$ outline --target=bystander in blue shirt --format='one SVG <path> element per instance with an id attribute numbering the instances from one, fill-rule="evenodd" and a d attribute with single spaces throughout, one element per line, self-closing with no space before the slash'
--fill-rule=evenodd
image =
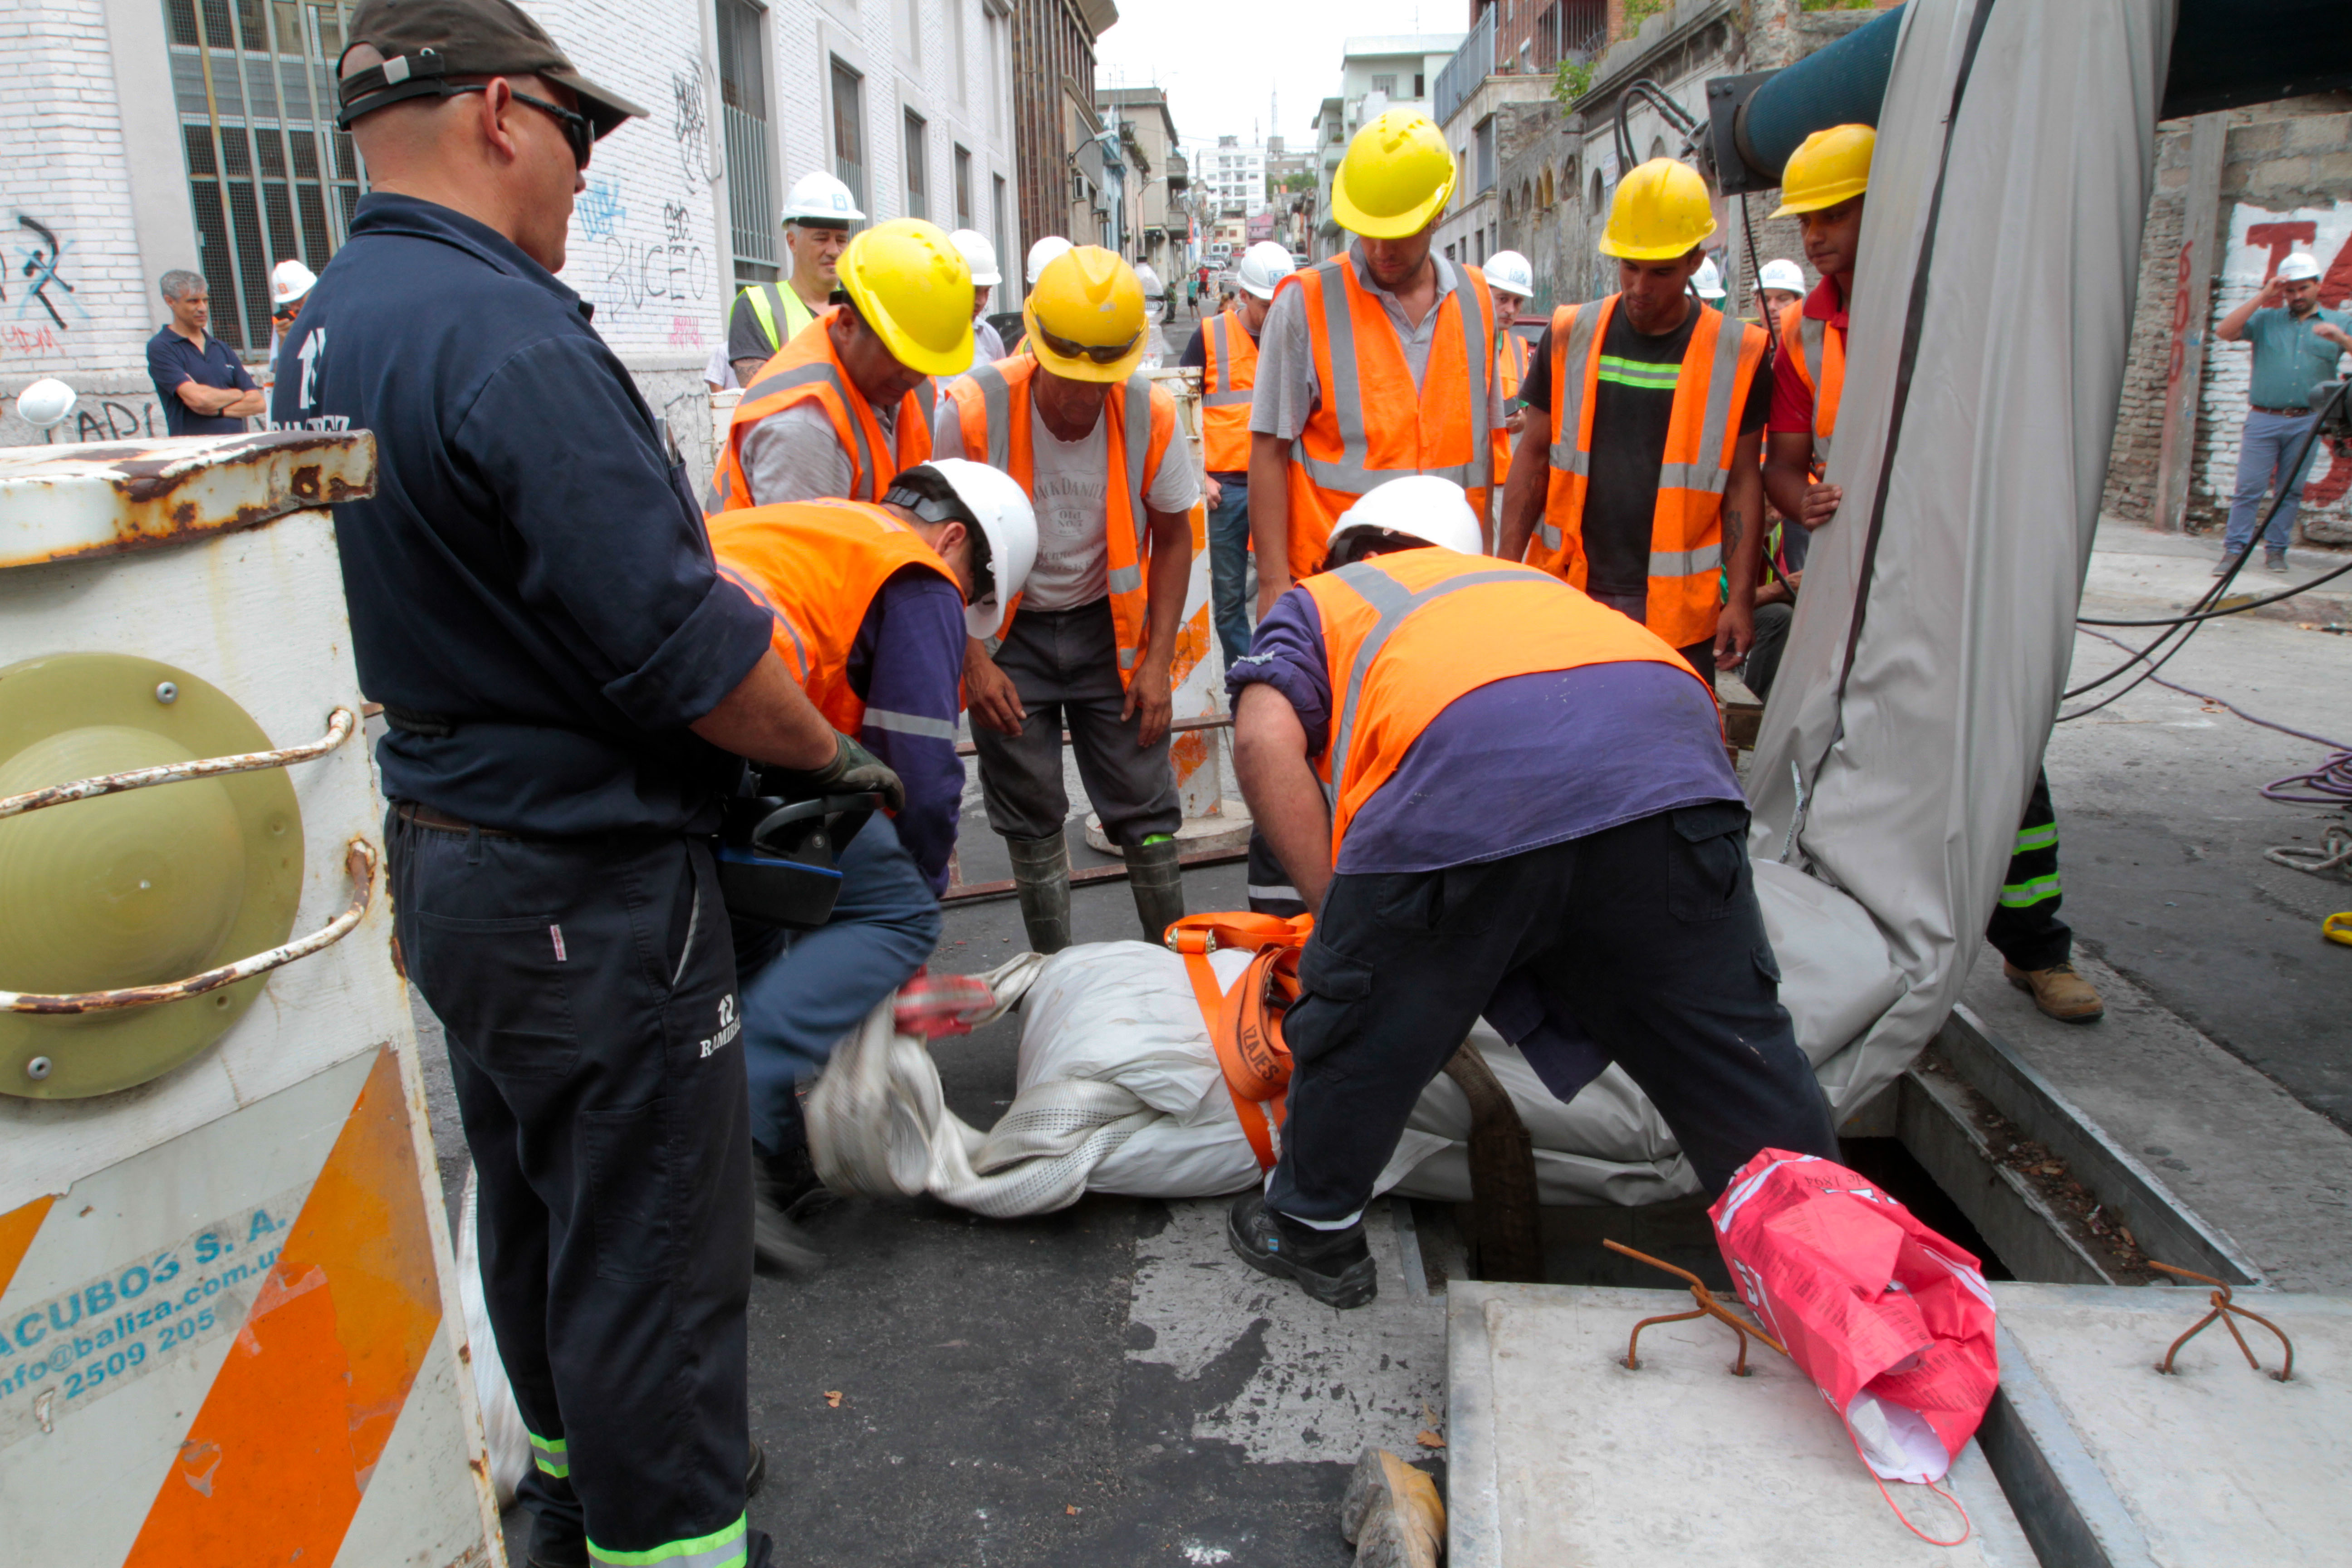
<path id="1" fill-rule="evenodd" d="M 147 364 L 165 420 L 167 434 L 176 437 L 245 433 L 248 424 L 244 416 L 200 415 L 187 406 L 175 390 L 185 381 L 217 389 L 258 390 L 256 383 L 232 349 L 207 332 L 200 346 L 167 324 L 150 339 L 146 347 Z"/>

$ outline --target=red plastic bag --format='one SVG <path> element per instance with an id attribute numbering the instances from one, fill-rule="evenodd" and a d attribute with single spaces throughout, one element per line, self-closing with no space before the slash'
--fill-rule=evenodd
<path id="1" fill-rule="evenodd" d="M 1841 1416 L 1865 1463 L 1882 1479 L 1929 1484 L 1940 1479 L 1979 1425 L 1999 1382 L 1995 1305 L 1976 1258 L 1920 1223 L 1899 1202 L 1852 1170 L 1818 1158 L 1768 1148 L 1741 1168 L 1709 1212 L 1727 1266 L 1745 1301 Z"/>

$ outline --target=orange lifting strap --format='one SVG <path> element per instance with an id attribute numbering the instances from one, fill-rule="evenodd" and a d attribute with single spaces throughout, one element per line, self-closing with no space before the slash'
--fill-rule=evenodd
<path id="1" fill-rule="evenodd" d="M 1313 932 L 1313 916 L 1285 918 L 1244 911 L 1188 916 L 1169 926 L 1166 944 L 1182 955 L 1240 1123 L 1262 1169 L 1271 1170 L 1278 1158 L 1275 1136 L 1283 1124 L 1291 1058 L 1281 1035 L 1281 1016 L 1299 992 L 1297 973 L 1301 951 Z M 1255 956 L 1229 993 L 1221 988 L 1207 956 L 1222 949 L 1251 950 Z"/>

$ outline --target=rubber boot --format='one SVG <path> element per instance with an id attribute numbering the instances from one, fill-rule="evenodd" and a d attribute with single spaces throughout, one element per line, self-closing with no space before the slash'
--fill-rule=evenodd
<path id="1" fill-rule="evenodd" d="M 1131 891 L 1147 942 L 1157 946 L 1164 942 L 1167 927 L 1186 914 L 1177 839 L 1164 837 L 1124 850 Z"/>
<path id="2" fill-rule="evenodd" d="M 1031 950 L 1043 954 L 1055 953 L 1071 944 L 1070 874 L 1066 840 L 1057 835 L 1040 838 L 1006 837 L 1017 895 Z"/>

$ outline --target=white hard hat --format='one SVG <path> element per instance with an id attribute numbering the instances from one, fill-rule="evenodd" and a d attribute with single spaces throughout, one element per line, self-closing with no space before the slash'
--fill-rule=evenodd
<path id="1" fill-rule="evenodd" d="M 45 430 L 58 425 L 70 415 L 78 400 L 78 394 L 62 381 L 53 378 L 43 378 L 27 384 L 17 395 L 17 412 L 30 426 Z"/>
<path id="2" fill-rule="evenodd" d="M 1165 294 L 1165 287 L 1156 272 L 1148 263 L 1137 263 L 1134 269 L 1144 292 L 1148 296 L 1161 296 Z"/>
<path id="3" fill-rule="evenodd" d="M 952 244 L 963 257 L 972 275 L 971 280 L 975 288 L 992 287 L 1002 283 L 1002 278 L 993 247 L 985 236 L 975 230 L 961 227 L 950 236 Z"/>
<path id="4" fill-rule="evenodd" d="M 1484 264 L 1482 269 L 1490 289 L 1498 289 L 1526 299 L 1535 294 L 1531 264 L 1522 254 L 1513 250 L 1501 250 L 1491 255 Z"/>
<path id="5" fill-rule="evenodd" d="M 857 208 L 852 193 L 843 181 L 822 172 L 812 172 L 803 176 L 793 187 L 780 220 L 786 224 L 805 220 L 845 225 L 864 221 L 866 216 Z"/>
<path id="6" fill-rule="evenodd" d="M 1802 296 L 1807 291 L 1802 269 L 1793 259 L 1777 258 L 1763 264 L 1759 276 L 1759 289 L 1780 290 Z"/>
<path id="7" fill-rule="evenodd" d="M 1693 279 L 1694 288 L 1700 299 L 1711 300 L 1723 299 L 1726 293 L 1719 270 L 1711 257 L 1703 260 Z"/>
<path id="8" fill-rule="evenodd" d="M 1281 279 L 1296 270 L 1294 259 L 1287 248 L 1273 241 L 1264 241 L 1251 246 L 1242 258 L 1235 274 L 1239 287 L 1257 299 L 1271 300 Z"/>
<path id="9" fill-rule="evenodd" d="M 1343 535 L 1357 530 L 1383 530 L 1417 538 L 1433 545 L 1472 556 L 1485 552 L 1485 532 L 1460 484 L 1434 475 L 1413 475 L 1386 481 L 1368 492 L 1337 520 L 1328 537 L 1327 551 L 1336 551 Z"/>
<path id="10" fill-rule="evenodd" d="M 1022 592 L 1037 553 L 1038 532 L 1032 501 L 1019 483 L 999 469 L 964 458 L 938 458 L 925 465 L 945 479 L 979 523 L 988 549 L 992 582 L 987 594 L 965 606 L 967 631 L 975 639 L 994 637 L 1002 627 L 1006 607 Z"/>
<path id="11" fill-rule="evenodd" d="M 306 296 L 317 283 L 317 276 L 299 259 L 289 258 L 278 262 L 270 274 L 272 300 L 273 306 L 281 306 Z"/>
<path id="12" fill-rule="evenodd" d="M 2315 279 L 2321 276 L 2321 270 L 2314 257 L 2308 252 L 2294 251 L 2280 261 L 2275 275 L 2281 281 L 2299 281 Z"/>
<path id="13" fill-rule="evenodd" d="M 1035 284 L 1045 267 L 1075 247 L 1070 240 L 1061 236 L 1046 236 L 1035 241 L 1027 253 L 1025 268 L 1026 282 Z"/>

